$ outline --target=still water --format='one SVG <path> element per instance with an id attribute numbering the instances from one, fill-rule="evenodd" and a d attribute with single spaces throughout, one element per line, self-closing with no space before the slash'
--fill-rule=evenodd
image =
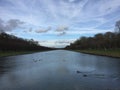
<path id="1" fill-rule="evenodd" d="M 120 90 L 120 59 L 107 57 L 84 54 L 65 50 L 54 50 L 52 51 L 42 52 L 30 54 L 13 56 L 5 57 L 1 57 L 0 60 L 0 90 Z"/>

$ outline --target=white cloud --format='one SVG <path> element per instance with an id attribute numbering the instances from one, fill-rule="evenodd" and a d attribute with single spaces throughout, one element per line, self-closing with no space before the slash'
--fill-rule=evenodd
<path id="1" fill-rule="evenodd" d="M 74 31 L 68 31 L 67 34 L 70 35 L 74 35 L 78 34 L 76 35 L 89 34 L 93 34 L 102 33 L 109 32 L 109 31 L 113 32 L 113 30 L 108 29 L 104 30 L 106 29 L 101 30 L 97 29 L 90 29 L 92 30 L 88 29 L 81 29 L 83 30 L 78 29 L 77 31 L 77 29 Z"/>
<path id="2" fill-rule="evenodd" d="M 63 48 L 67 45 L 68 45 L 76 40 L 77 39 L 58 39 L 60 40 L 55 39 L 53 40 L 47 40 L 39 41 L 39 44 L 45 46 L 54 47 L 59 48 Z"/>

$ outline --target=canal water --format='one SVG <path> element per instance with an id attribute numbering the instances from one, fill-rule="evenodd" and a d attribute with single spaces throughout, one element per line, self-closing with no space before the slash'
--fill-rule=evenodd
<path id="1" fill-rule="evenodd" d="M 0 90 L 120 90 L 120 59 L 118 58 L 113 58 L 109 57 L 92 55 L 75 52 L 71 51 L 63 50 L 52 50 L 54 51 L 41 52 L 30 54 L 13 56 L 5 57 L 1 57 L 0 60 Z"/>

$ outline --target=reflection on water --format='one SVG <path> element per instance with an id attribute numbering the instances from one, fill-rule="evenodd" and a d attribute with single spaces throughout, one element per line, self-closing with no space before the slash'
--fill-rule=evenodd
<path id="1" fill-rule="evenodd" d="M 113 58 L 100 56 L 91 55 L 74 52 L 63 50 L 56 50 L 54 51 L 44 52 L 22 55 L 7 57 L 0 58 L 0 90 L 49 90 L 105 90 L 109 89 L 112 90 L 118 90 L 120 89 L 119 84 L 120 86 L 120 59 Z"/>

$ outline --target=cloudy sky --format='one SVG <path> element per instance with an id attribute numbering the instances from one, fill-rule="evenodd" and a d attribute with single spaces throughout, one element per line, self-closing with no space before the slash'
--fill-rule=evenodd
<path id="1" fill-rule="evenodd" d="M 119 20 L 120 20 L 120 0 L 0 0 L 0 32 L 6 32 L 10 34 L 16 35 L 16 36 L 28 39 L 33 39 L 39 41 L 40 44 L 44 46 L 53 47 L 63 47 L 67 45 L 69 45 L 69 43 L 73 42 L 77 39 L 82 36 L 92 36 L 97 33 L 103 33 L 108 31 L 112 31 L 114 30 L 115 22 Z"/>

